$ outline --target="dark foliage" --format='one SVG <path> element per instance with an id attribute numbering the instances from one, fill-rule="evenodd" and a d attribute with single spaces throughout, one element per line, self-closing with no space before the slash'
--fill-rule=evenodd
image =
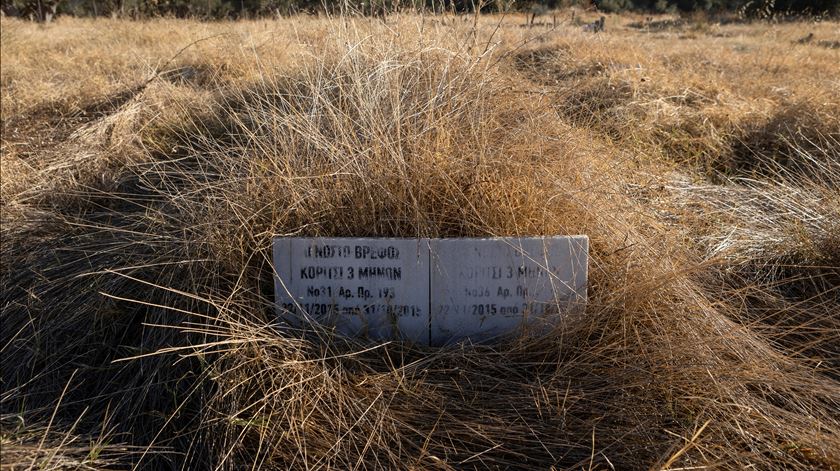
<path id="1" fill-rule="evenodd" d="M 809 15 L 818 16 L 835 16 L 840 14 L 840 0 L 586 0 L 535 0 L 520 2 L 504 0 L 411 0 L 404 2 L 396 0 L 147 0 L 0 0 L 4 15 L 24 17 L 36 21 L 50 21 L 54 15 L 140 17 L 166 16 L 217 19 L 259 17 L 324 12 L 381 16 L 393 11 L 424 9 L 431 12 L 471 12 L 478 8 L 486 12 L 505 10 L 536 11 L 542 12 L 559 7 L 578 5 L 607 12 L 614 12 L 630 10 L 648 12 L 736 12 L 746 18 L 762 18 Z"/>

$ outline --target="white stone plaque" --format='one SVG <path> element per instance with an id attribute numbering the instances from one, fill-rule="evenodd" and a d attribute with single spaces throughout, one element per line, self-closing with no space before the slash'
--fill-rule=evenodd
<path id="1" fill-rule="evenodd" d="M 502 238 L 482 239 L 436 239 L 431 241 L 431 322 L 430 345 L 444 345 L 466 338 L 476 342 L 485 342 L 503 335 L 546 332 L 556 325 L 560 316 L 583 306 L 587 295 L 588 238 L 584 236 L 567 237 Z"/>
<path id="2" fill-rule="evenodd" d="M 427 345 L 429 341 L 429 239 L 345 238 L 276 238 L 274 242 L 274 262 L 277 273 L 275 291 L 281 318 L 296 326 L 313 321 L 329 326 L 346 335 L 377 340 L 403 339 Z"/>
<path id="3" fill-rule="evenodd" d="M 275 287 L 279 316 L 288 324 L 299 327 L 314 322 L 334 328 L 345 335 L 376 340 L 407 340 L 426 345 L 445 345 L 467 338 L 475 342 L 485 342 L 507 335 L 546 333 L 556 326 L 560 316 L 581 309 L 587 300 L 588 237 L 584 236 L 554 237 L 463 239 L 280 238 L 274 240 Z"/>

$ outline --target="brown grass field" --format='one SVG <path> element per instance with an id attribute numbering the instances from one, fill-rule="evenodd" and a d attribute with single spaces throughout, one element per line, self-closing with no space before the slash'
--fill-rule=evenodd
<path id="1" fill-rule="evenodd" d="M 2 230 L 1 424 L 2 469 L 319 469 L 840 470 L 840 22 L 732 23 L 609 15 L 605 34 L 586 33 L 564 10 L 525 28 L 525 16 L 392 16 L 387 19 L 310 17 L 234 22 L 92 20 L 63 18 L 45 26 L 2 17 Z M 392 342 L 380 345 L 280 334 L 273 326 L 270 238 L 281 235 L 437 237 L 586 234 L 591 238 L 589 302 L 584 316 L 566 318 L 549 337 L 434 349 Z"/>

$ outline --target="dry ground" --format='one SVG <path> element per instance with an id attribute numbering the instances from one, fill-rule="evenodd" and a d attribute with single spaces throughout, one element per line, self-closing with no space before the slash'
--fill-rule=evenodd
<path id="1" fill-rule="evenodd" d="M 231 23 L 62 19 L 44 26 L 2 18 L 2 279 L 2 467 L 6 468 L 143 468 L 668 469 L 840 469 L 840 26 L 837 22 L 726 24 L 628 16 L 608 18 L 606 34 L 586 33 L 563 12 L 524 28 L 525 17 L 390 17 L 387 23 L 363 18 L 301 18 Z M 272 328 L 270 238 L 276 235 L 440 237 L 587 233 L 591 237 L 590 300 L 585 317 L 567 319 L 549 338 L 435 350 L 394 343 L 382 345 L 283 336 Z"/>

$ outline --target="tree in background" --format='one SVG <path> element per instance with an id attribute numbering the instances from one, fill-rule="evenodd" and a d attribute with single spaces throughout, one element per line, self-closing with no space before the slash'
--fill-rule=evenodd
<path id="1" fill-rule="evenodd" d="M 80 16 L 144 17 L 163 16 L 188 17 L 206 19 L 241 18 L 286 15 L 303 12 L 327 11 L 337 13 L 385 17 L 388 13 L 407 9 L 422 10 L 435 13 L 454 12 L 472 12 L 480 8 L 482 12 L 517 10 L 527 12 L 533 16 L 559 8 L 592 5 L 590 0 L 363 0 L 0 0 L 3 14 L 26 18 L 36 21 L 48 21 L 57 14 Z M 744 18 L 767 18 L 779 15 L 840 15 L 840 0 L 593 0 L 597 9 L 604 12 L 616 12 L 629 10 L 656 13 L 679 11 L 684 12 L 702 11 L 714 13 L 727 11 L 740 13 Z"/>
<path id="2" fill-rule="evenodd" d="M 50 22 L 58 12 L 60 0 L 29 0 L 25 1 L 3 0 L 0 9 L 5 15 L 16 16 L 29 19 L 30 21 L 45 22 Z"/>

